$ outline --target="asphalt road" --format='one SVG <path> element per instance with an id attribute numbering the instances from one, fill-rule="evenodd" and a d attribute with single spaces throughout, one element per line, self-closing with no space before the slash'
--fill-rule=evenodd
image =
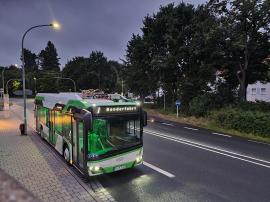
<path id="1" fill-rule="evenodd" d="M 270 201 L 270 145 L 250 141 L 229 135 L 185 125 L 167 122 L 159 122 L 149 123 L 145 129 L 144 138 L 144 157 L 145 165 L 138 166 L 137 168 L 121 171 L 116 173 L 99 176 L 98 179 L 101 183 L 117 201 L 123 202 L 130 201 L 197 201 L 241 201 L 245 202 L 252 201 Z M 33 104 L 27 104 L 29 110 Z"/>
<path id="2" fill-rule="evenodd" d="M 270 145 L 259 143 L 236 137 L 186 125 L 168 122 L 160 122 L 149 123 L 145 129 L 144 138 L 144 161 L 147 163 L 137 168 L 112 174 L 101 176 L 98 178 L 103 186 L 108 189 L 114 198 L 119 201 L 209 201 L 241 201 L 245 202 L 250 201 L 270 201 Z M 154 166 L 154 170 L 149 166 L 149 163 Z"/>

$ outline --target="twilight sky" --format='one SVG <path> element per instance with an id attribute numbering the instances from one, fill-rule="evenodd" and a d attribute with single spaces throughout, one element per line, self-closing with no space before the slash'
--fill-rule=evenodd
<path id="1" fill-rule="evenodd" d="M 55 44 L 60 58 L 61 68 L 69 60 L 76 56 L 88 56 L 92 50 L 99 50 L 103 52 L 108 59 L 119 60 L 119 58 L 124 58 L 127 43 L 133 33 L 140 33 L 143 18 L 148 14 L 152 14 L 158 11 L 160 5 L 164 5 L 174 2 L 177 4 L 182 0 L 93 0 L 0 0 L 0 66 L 7 66 L 11 64 L 22 64 L 19 59 L 20 55 L 21 37 L 25 30 L 34 25 L 45 24 L 50 24 L 54 19 L 61 23 L 61 30 L 56 31 L 48 27 L 34 30 L 29 33 L 25 40 L 25 48 L 29 49 L 33 52 L 38 53 L 45 47 L 47 42 L 50 40 Z M 197 5 L 205 2 L 205 0 L 183 0 L 185 2 Z"/>

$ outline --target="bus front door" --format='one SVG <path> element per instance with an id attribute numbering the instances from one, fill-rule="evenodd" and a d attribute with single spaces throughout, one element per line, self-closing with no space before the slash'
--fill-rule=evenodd
<path id="1" fill-rule="evenodd" d="M 73 161 L 77 168 L 78 167 L 83 173 L 85 169 L 85 161 L 86 163 L 85 154 L 85 142 L 84 137 L 85 139 L 84 132 L 84 125 L 82 120 L 80 120 L 76 119 L 78 120 L 73 120 L 73 153 L 72 151 L 73 157 Z"/>
<path id="2" fill-rule="evenodd" d="M 49 143 L 52 144 L 53 144 L 54 127 L 54 112 L 55 111 L 51 110 L 49 112 Z"/>

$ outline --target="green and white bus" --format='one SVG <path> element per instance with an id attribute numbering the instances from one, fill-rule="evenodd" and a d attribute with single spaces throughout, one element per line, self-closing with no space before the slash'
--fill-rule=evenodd
<path id="1" fill-rule="evenodd" d="M 139 102 L 130 101 L 120 96 L 120 99 L 110 99 L 110 96 L 103 94 L 103 96 L 83 96 L 82 93 L 57 93 L 52 94 L 46 93 L 38 93 L 35 99 L 35 107 L 36 129 L 40 136 L 50 144 L 63 156 L 67 163 L 72 165 L 77 169 L 85 176 L 92 176 L 134 167 L 143 163 L 143 128 L 147 123 L 147 115 L 141 107 Z"/>

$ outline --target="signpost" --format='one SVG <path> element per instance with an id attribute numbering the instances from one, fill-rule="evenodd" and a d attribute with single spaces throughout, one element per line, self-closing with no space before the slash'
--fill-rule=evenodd
<path id="1" fill-rule="evenodd" d="M 181 101 L 180 100 L 176 100 L 175 104 L 177 108 L 177 120 L 179 116 L 179 108 L 181 104 Z"/>

